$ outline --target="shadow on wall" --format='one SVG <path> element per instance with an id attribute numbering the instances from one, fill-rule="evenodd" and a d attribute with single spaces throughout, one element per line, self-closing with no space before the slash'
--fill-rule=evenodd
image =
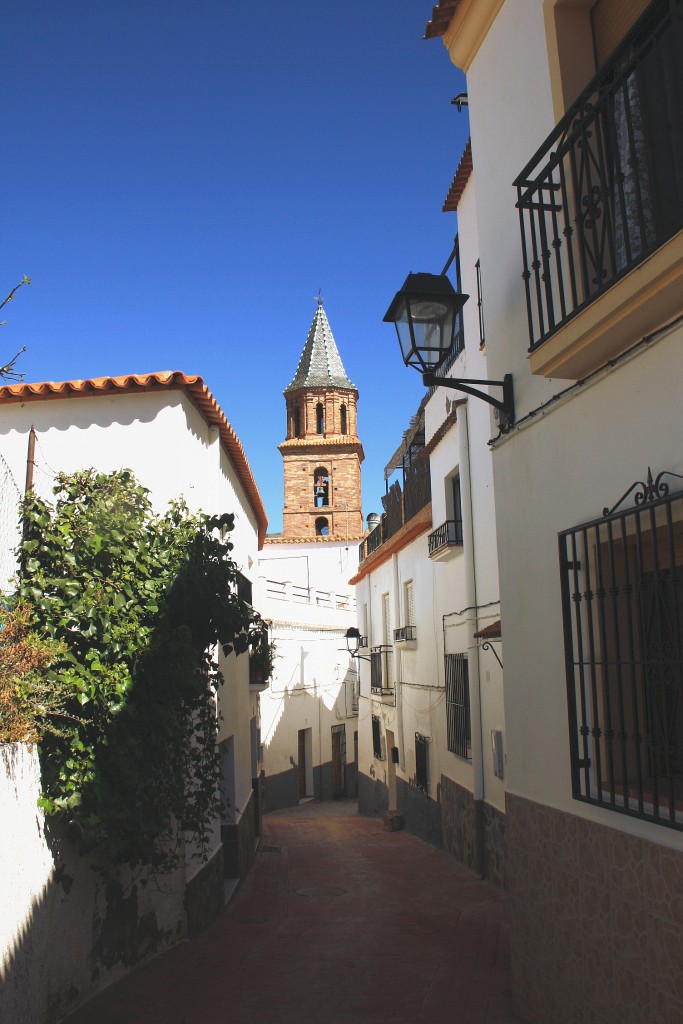
<path id="1" fill-rule="evenodd" d="M 355 799 L 357 795 L 357 766 L 355 760 L 354 736 L 358 720 L 352 707 L 350 695 L 353 691 L 353 673 L 348 669 L 341 683 L 335 707 L 339 709 L 333 720 L 321 694 L 308 687 L 295 686 L 278 695 L 282 703 L 275 730 L 267 739 L 267 746 L 285 752 L 291 766 L 288 770 L 273 774 L 265 773 L 265 813 L 296 805 L 303 799 L 327 800 L 348 798 Z M 348 708 L 344 707 L 343 692 L 348 696 Z"/>
<path id="2" fill-rule="evenodd" d="M 36 747 L 18 743 L 0 745 L 0 816 L 13 842 L 0 847 L 0 904 L 4 908 L 0 928 L 2 963 L 0 994 L 0 1020 L 20 1024 L 51 1024 L 83 999 L 157 951 L 179 940 L 185 934 L 184 873 L 182 869 L 160 880 L 129 869 L 118 870 L 105 881 L 59 832 L 49 827 L 36 803 L 40 790 L 40 772 Z"/>

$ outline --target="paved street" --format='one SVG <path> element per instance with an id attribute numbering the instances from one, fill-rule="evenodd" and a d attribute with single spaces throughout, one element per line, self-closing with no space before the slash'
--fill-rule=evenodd
<path id="1" fill-rule="evenodd" d="M 253 872 L 214 925 L 197 940 L 179 945 L 96 997 L 68 1019 L 68 1024 L 329 1024 L 509 1024 L 516 1020 L 511 1011 L 506 907 L 497 892 L 444 853 L 403 832 L 385 833 L 381 821 L 358 817 L 354 802 L 305 805 L 264 818 L 264 843 Z"/>

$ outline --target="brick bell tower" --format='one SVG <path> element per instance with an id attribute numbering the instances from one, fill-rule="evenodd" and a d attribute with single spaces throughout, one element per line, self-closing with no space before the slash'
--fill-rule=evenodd
<path id="1" fill-rule="evenodd" d="M 278 447 L 284 462 L 283 539 L 333 541 L 362 538 L 363 533 L 360 465 L 365 455 L 357 434 L 356 408 L 358 392 L 346 375 L 321 299 L 317 297 L 318 304 L 294 378 L 284 392 L 287 412 L 287 438 Z"/>

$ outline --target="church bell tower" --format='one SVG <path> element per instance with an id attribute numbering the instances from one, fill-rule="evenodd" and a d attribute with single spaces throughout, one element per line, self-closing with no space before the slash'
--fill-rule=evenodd
<path id="1" fill-rule="evenodd" d="M 346 375 L 321 299 L 318 304 L 294 378 L 284 392 L 287 414 L 287 439 L 278 446 L 284 465 L 283 539 L 333 541 L 362 538 L 363 532 L 360 465 L 365 455 L 357 434 L 356 408 L 358 392 Z"/>

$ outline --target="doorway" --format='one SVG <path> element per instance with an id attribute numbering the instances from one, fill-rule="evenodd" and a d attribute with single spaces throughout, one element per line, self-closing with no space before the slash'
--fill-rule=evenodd
<path id="1" fill-rule="evenodd" d="M 394 751 L 395 747 L 394 738 L 394 732 L 387 730 L 386 734 L 387 756 L 387 778 L 389 805 L 389 810 L 397 810 L 397 805 L 396 765 L 394 759 Z"/>
<path id="2" fill-rule="evenodd" d="M 346 798 L 346 747 L 345 724 L 331 726 L 332 752 L 332 799 L 339 800 Z"/>
<path id="3" fill-rule="evenodd" d="M 312 799 L 314 794 L 313 789 L 312 748 L 312 728 L 298 730 L 298 794 L 299 800 Z"/>

